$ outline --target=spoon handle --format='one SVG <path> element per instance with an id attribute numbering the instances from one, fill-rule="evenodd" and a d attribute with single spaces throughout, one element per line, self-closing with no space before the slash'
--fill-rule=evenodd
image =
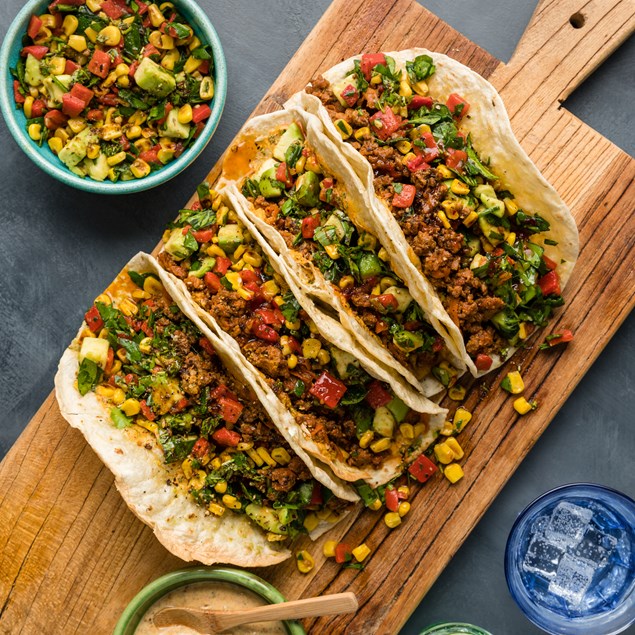
<path id="1" fill-rule="evenodd" d="M 243 611 L 229 612 L 225 614 L 216 614 L 215 618 L 216 626 L 221 631 L 232 627 L 252 622 L 263 621 L 272 621 L 301 618 L 325 615 L 331 615 L 356 611 L 358 607 L 358 602 L 354 593 L 346 592 L 317 597 L 274 604 Z"/>

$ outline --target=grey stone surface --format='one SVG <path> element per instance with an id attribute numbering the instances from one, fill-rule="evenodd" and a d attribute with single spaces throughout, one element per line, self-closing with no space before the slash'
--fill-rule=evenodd
<path id="1" fill-rule="evenodd" d="M 51 390 L 57 361 L 76 331 L 86 308 L 126 261 L 139 250 L 149 250 L 157 243 L 165 224 L 186 201 L 327 7 L 328 1 L 297 2 L 293 0 L 238 0 L 219 2 L 200 0 L 217 28 L 227 55 L 230 87 L 225 112 L 214 139 L 195 164 L 170 183 L 145 193 L 119 197 L 99 197 L 69 189 L 38 170 L 13 142 L 4 123 L 0 122 L 0 261 L 4 273 L 0 281 L 0 403 L 4 404 L 0 427 L 0 458 L 6 453 Z M 601 482 L 633 495 L 632 458 L 635 454 L 633 356 L 635 352 L 635 322 L 631 316 L 600 357 L 406 625 L 403 634 L 417 634 L 424 626 L 439 620 L 460 619 L 482 625 L 496 635 L 528 635 L 540 632 L 524 619 L 507 592 L 502 569 L 502 555 L 507 534 L 517 513 L 534 497 L 553 486 L 579 480 Z M 633 92 L 634 46 L 632 40 L 611 57 L 564 105 L 632 155 L 635 148 L 635 128 L 631 125 Z M 513 0 L 503 3 L 493 0 L 426 0 L 421 3 L 503 61 L 509 59 L 533 11 L 535 1 Z M 22 0 L 3 0 L 0 4 L 0 36 L 23 4 Z"/>

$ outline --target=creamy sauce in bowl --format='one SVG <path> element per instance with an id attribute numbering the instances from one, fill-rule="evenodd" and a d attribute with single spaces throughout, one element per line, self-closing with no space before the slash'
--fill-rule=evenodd
<path id="1" fill-rule="evenodd" d="M 135 630 L 134 635 L 198 635 L 197 631 L 184 626 L 172 626 L 160 628 L 154 625 L 152 618 L 160 610 L 168 607 L 212 609 L 222 611 L 244 610 L 267 605 L 268 602 L 258 595 L 235 584 L 222 582 L 201 582 L 186 585 L 175 589 L 162 597 L 150 607 Z M 234 635 L 286 635 L 287 631 L 282 621 L 276 621 L 245 624 L 222 632 Z"/>

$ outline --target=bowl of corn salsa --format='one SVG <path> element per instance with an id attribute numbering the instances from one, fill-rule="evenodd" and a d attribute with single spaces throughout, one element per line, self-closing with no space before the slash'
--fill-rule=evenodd
<path id="1" fill-rule="evenodd" d="M 139 0 L 29 0 L 12 23 L 0 50 L 0 106 L 10 132 L 23 151 L 45 172 L 71 187 L 103 194 L 126 194 L 146 190 L 172 179 L 194 161 L 209 142 L 218 125 L 226 98 L 227 73 L 223 50 L 217 34 L 207 16 L 194 0 L 175 0 L 155 3 Z"/>

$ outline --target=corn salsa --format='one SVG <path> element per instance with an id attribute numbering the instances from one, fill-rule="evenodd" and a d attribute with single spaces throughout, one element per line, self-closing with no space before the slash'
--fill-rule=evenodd
<path id="1" fill-rule="evenodd" d="M 214 65 L 210 47 L 202 42 L 172 2 L 146 4 L 140 0 L 53 0 L 45 14 L 31 16 L 18 63 L 12 70 L 15 104 L 24 111 L 28 136 L 41 147 L 46 142 L 51 150 L 75 175 L 101 181 L 123 181 L 143 178 L 179 157 L 200 134 L 211 114 L 210 103 L 214 96 Z"/>

